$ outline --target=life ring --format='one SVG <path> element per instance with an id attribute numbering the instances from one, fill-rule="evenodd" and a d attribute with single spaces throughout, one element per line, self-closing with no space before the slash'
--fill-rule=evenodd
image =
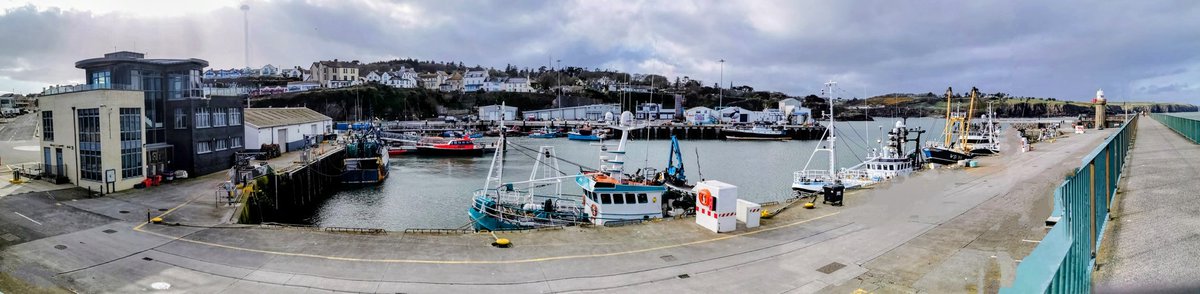
<path id="1" fill-rule="evenodd" d="M 594 221 L 597 217 L 598 213 L 598 209 L 597 205 L 593 203 L 591 206 L 591 219 Z"/>
<path id="2" fill-rule="evenodd" d="M 707 189 L 701 189 L 698 194 L 698 203 L 702 206 L 711 209 L 712 199 L 711 192 Z"/>

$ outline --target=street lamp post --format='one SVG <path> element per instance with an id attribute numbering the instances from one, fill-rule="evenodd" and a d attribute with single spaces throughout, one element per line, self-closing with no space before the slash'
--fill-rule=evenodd
<path id="1" fill-rule="evenodd" d="M 725 61 L 724 59 L 720 59 L 720 80 L 717 88 L 719 96 L 719 105 L 718 109 L 723 108 L 723 92 L 721 89 L 723 82 L 723 65 Z"/>
<path id="2" fill-rule="evenodd" d="M 561 86 L 561 77 L 562 73 L 561 64 L 561 60 L 559 59 L 560 60 L 556 60 L 556 87 L 558 87 L 558 94 L 560 97 L 563 93 L 563 90 Z"/>

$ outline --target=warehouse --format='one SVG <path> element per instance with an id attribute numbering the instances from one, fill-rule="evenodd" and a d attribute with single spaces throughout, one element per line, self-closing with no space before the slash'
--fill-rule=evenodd
<path id="1" fill-rule="evenodd" d="M 298 107 L 300 108 L 245 108 L 245 145 L 251 149 L 258 148 L 265 144 L 278 144 L 283 152 L 293 151 L 303 148 L 305 137 L 320 136 L 332 132 L 332 119 L 308 108 Z"/>

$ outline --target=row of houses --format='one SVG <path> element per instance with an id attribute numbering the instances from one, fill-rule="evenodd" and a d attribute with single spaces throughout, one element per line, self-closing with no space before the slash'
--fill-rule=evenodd
<path id="1" fill-rule="evenodd" d="M 778 107 L 755 111 L 737 107 L 720 107 L 716 109 L 705 107 L 695 107 L 684 110 L 665 108 L 659 103 L 642 103 L 635 108 L 635 119 L 652 121 L 661 120 L 675 120 L 677 116 L 683 116 L 682 120 L 694 125 L 715 124 L 751 123 L 768 124 L 802 124 L 810 121 L 812 117 L 811 109 L 802 106 L 799 100 L 792 98 L 780 100 Z M 517 116 L 518 111 L 517 107 L 496 105 L 482 106 L 478 108 L 478 118 L 483 121 L 508 120 L 589 120 L 593 121 L 607 120 L 621 112 L 619 104 L 594 104 L 581 106 L 523 111 L 521 117 Z"/>

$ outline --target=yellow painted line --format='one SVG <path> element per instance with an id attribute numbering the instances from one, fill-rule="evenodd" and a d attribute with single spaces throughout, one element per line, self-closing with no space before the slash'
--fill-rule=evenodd
<path id="1" fill-rule="evenodd" d="M 182 207 L 204 196 L 198 196 L 193 198 L 162 213 L 156 217 L 161 218 Z M 150 222 L 142 222 L 142 223 L 134 227 L 133 230 L 138 231 L 142 231 L 141 228 Z"/>
<path id="2" fill-rule="evenodd" d="M 177 237 L 149 231 L 142 230 L 140 225 L 134 228 L 135 231 L 147 233 L 170 239 L 188 242 L 203 245 L 242 251 L 287 256 L 304 257 L 342 261 L 397 263 L 444 264 L 509 264 L 538 262 L 560 260 L 615 256 L 646 252 L 707 243 L 722 240 L 761 233 L 798 225 L 838 214 L 841 212 L 832 213 L 813 218 L 764 229 L 736 234 L 678 244 L 669 245 L 625 251 L 595 254 L 571 255 L 512 260 L 431 260 L 409 259 L 369 259 L 286 252 L 273 251 L 239 247 Z"/>

